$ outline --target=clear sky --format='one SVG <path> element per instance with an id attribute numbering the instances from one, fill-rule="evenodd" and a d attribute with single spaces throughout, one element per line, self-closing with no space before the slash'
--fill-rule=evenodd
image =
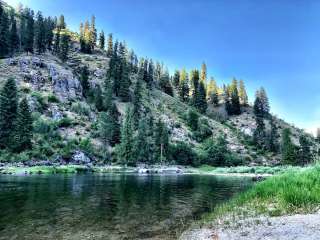
<path id="1" fill-rule="evenodd" d="M 245 80 L 251 101 L 253 101 L 254 91 L 260 86 L 264 86 L 270 98 L 272 112 L 287 121 L 307 130 L 315 129 L 320 123 L 320 1 L 316 0 L 170 0 L 59 0 L 4 0 L 14 6 L 19 2 L 30 7 L 35 10 L 40 10 L 46 15 L 55 15 L 64 14 L 68 25 L 73 30 L 77 30 L 80 22 L 95 14 L 97 19 L 97 27 L 107 33 L 112 32 L 116 38 L 126 41 L 129 47 L 133 48 L 139 56 L 147 56 L 162 61 L 172 70 L 184 67 L 190 69 L 201 66 L 203 60 L 207 63 L 209 75 L 214 77 L 219 83 L 228 82 L 234 77 Z"/>

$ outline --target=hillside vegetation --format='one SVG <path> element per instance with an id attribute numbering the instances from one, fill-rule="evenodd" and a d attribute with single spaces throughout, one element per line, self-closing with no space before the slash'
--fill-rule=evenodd
<path id="1" fill-rule="evenodd" d="M 269 101 L 264 88 L 258 89 L 254 105 L 249 104 L 244 82 L 235 79 L 229 84 L 219 87 L 213 79 L 208 77 L 206 64 L 202 64 L 201 70 L 195 69 L 189 73 L 184 69 L 175 72 L 172 76 L 164 65 L 147 58 L 138 59 L 133 50 L 129 50 L 125 43 L 114 39 L 111 33 L 106 39 L 103 32 L 98 34 L 95 25 L 95 17 L 81 25 L 79 33 L 70 32 L 62 15 L 58 18 L 44 18 L 40 12 L 35 15 L 29 8 L 12 9 L 0 0 L 0 97 L 0 162 L 23 162 L 30 165 L 60 163 L 89 164 L 109 164 L 114 163 L 131 165 L 142 164 L 169 163 L 198 166 L 204 164 L 215 166 L 297 164 L 302 165 L 312 162 L 318 155 L 319 144 L 313 137 L 270 114 Z"/>

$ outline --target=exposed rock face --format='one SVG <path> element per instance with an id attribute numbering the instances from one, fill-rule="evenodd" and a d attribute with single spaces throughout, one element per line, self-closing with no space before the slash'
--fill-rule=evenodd
<path id="1" fill-rule="evenodd" d="M 62 119 L 63 118 L 63 114 L 62 113 L 59 109 L 58 106 L 52 106 L 50 110 L 51 114 L 53 120 L 58 121 Z"/>
<path id="2" fill-rule="evenodd" d="M 56 96 L 63 102 L 70 100 L 78 99 L 82 98 L 82 88 L 79 79 L 73 74 L 72 70 L 64 66 L 59 65 L 58 61 L 51 55 L 44 55 L 40 57 L 23 55 L 18 57 L 14 58 L 7 59 L 4 64 L 0 64 L 0 70 L 3 71 L 0 75 L 0 77 L 8 78 L 12 76 L 18 81 L 22 81 L 30 83 L 33 89 L 39 91 L 44 90 L 51 89 Z"/>
<path id="3" fill-rule="evenodd" d="M 50 65 L 48 68 L 49 72 L 49 75 L 52 81 L 53 89 L 54 92 L 61 101 L 70 100 L 72 99 L 81 98 L 82 94 L 82 88 L 80 82 L 77 78 L 76 79 L 70 70 L 70 72 L 63 69 L 63 70 L 54 65 Z"/>
<path id="4" fill-rule="evenodd" d="M 91 163 L 91 160 L 84 152 L 80 151 L 76 151 L 73 155 L 71 159 L 71 162 L 77 164 L 87 164 Z"/>

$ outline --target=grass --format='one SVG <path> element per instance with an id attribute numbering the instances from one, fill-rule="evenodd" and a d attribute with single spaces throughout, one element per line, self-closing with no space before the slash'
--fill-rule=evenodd
<path id="1" fill-rule="evenodd" d="M 299 170 L 303 168 L 301 167 L 285 166 L 277 166 L 273 167 L 267 166 L 251 166 L 253 167 L 247 166 L 227 167 L 214 167 L 207 165 L 203 165 L 198 168 L 201 172 L 202 172 L 214 174 L 233 174 L 237 173 L 242 174 L 270 174 L 272 175 L 284 173 L 288 171 L 295 170 Z"/>
<path id="2" fill-rule="evenodd" d="M 0 169 L 0 173 L 5 174 L 15 174 L 19 175 L 26 174 L 53 174 L 64 173 L 68 174 L 73 173 L 78 173 L 83 172 L 88 170 L 85 166 L 73 165 L 63 165 L 59 166 L 44 166 L 24 167 L 7 167 L 3 169 Z"/>
<path id="3" fill-rule="evenodd" d="M 258 183 L 250 190 L 241 194 L 229 202 L 218 207 L 204 218 L 205 222 L 229 219 L 232 218 L 233 220 L 247 217 L 260 215 L 275 216 L 300 213 L 310 213 L 319 209 L 320 201 L 320 165 L 298 170 L 296 169 L 292 169 L 285 173 L 280 175 L 273 176 L 262 182 Z"/>

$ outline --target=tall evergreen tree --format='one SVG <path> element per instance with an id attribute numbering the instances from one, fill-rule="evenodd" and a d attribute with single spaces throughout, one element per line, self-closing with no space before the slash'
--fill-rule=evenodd
<path id="1" fill-rule="evenodd" d="M 37 15 L 36 19 L 35 34 L 35 42 L 36 50 L 38 54 L 44 53 L 46 49 L 46 32 L 44 20 L 41 12 L 38 12 Z"/>
<path id="2" fill-rule="evenodd" d="M 21 152 L 31 148 L 32 146 L 33 129 L 32 122 L 32 118 L 30 109 L 27 101 L 26 98 L 23 98 L 20 103 L 19 105 L 17 117 L 15 124 L 14 135 L 13 140 L 14 138 L 14 141 L 11 146 L 12 146 L 14 151 L 17 152 Z"/>
<path id="3" fill-rule="evenodd" d="M 181 72 L 180 77 L 179 90 L 179 94 L 180 100 L 184 102 L 188 102 L 189 96 L 189 80 L 188 75 L 185 69 L 184 68 Z"/>
<path id="4" fill-rule="evenodd" d="M 277 128 L 275 124 L 274 118 L 272 116 L 270 119 L 270 131 L 267 137 L 267 146 L 268 150 L 272 152 L 277 153 L 279 149 L 279 145 L 278 138 Z"/>
<path id="5" fill-rule="evenodd" d="M 52 46 L 54 38 L 54 34 L 55 24 L 54 20 L 50 17 L 49 17 L 45 19 L 45 44 L 47 49 L 51 51 L 52 50 Z"/>
<path id="6" fill-rule="evenodd" d="M 57 25 L 57 28 L 61 29 L 59 30 L 66 29 L 66 25 L 64 15 L 60 15 L 59 18 Z"/>
<path id="7" fill-rule="evenodd" d="M 234 79 L 230 87 L 231 101 L 231 109 L 232 115 L 237 115 L 241 114 L 240 102 L 237 85 L 237 80 Z"/>
<path id="8" fill-rule="evenodd" d="M 173 90 L 170 80 L 170 78 L 168 70 L 166 70 L 160 77 L 159 85 L 162 90 L 162 91 L 171 96 L 173 96 Z"/>
<path id="9" fill-rule="evenodd" d="M 105 48 L 105 36 L 103 30 L 99 35 L 99 48 L 102 50 L 106 49 Z"/>
<path id="10" fill-rule="evenodd" d="M 134 150 L 135 154 L 135 158 L 138 162 L 149 163 L 150 156 L 150 151 L 148 138 L 148 134 L 147 123 L 145 119 L 144 118 L 139 121 L 138 132 L 137 136 L 135 140 Z"/>
<path id="11" fill-rule="evenodd" d="M 114 35 L 110 34 L 108 36 L 108 41 L 107 45 L 108 43 L 107 50 L 107 55 L 109 58 L 112 57 L 113 53 L 113 36 Z"/>
<path id="12" fill-rule="evenodd" d="M 17 25 L 15 17 L 15 13 L 14 10 L 11 10 L 10 13 L 10 19 L 11 25 L 9 37 L 10 53 L 11 55 L 15 53 L 15 52 L 19 50 L 19 38 L 17 30 Z"/>
<path id="13" fill-rule="evenodd" d="M 60 39 L 59 53 L 58 55 L 60 59 L 64 62 L 66 62 L 68 58 L 69 50 L 70 40 L 70 36 L 68 32 L 64 30 L 59 34 L 61 34 Z"/>
<path id="14" fill-rule="evenodd" d="M 163 161 L 167 160 L 167 156 L 169 151 L 169 139 L 168 130 L 166 126 L 162 120 L 160 119 L 159 119 L 156 126 L 155 133 L 155 146 L 156 160 L 161 163 L 163 163 Z"/>
<path id="15" fill-rule="evenodd" d="M 204 86 L 206 86 L 207 76 L 207 67 L 205 63 L 204 62 L 202 63 L 201 72 L 200 81 L 204 83 Z"/>
<path id="16" fill-rule="evenodd" d="M 134 143 L 133 123 L 132 120 L 132 113 L 130 108 L 129 107 L 126 111 L 125 117 L 121 130 L 121 139 L 119 149 L 119 157 L 121 162 L 125 164 L 131 165 L 131 166 L 136 164 L 135 160 Z"/>
<path id="17" fill-rule="evenodd" d="M 173 77 L 173 84 L 176 90 L 177 89 L 179 88 L 180 78 L 180 72 L 177 70 L 176 70 Z"/>
<path id="18" fill-rule="evenodd" d="M 130 85 L 130 81 L 128 65 L 126 59 L 126 49 L 124 44 L 120 44 L 119 47 L 119 52 L 120 64 L 119 71 L 118 73 L 120 78 L 119 87 L 119 96 L 123 102 L 128 102 L 130 99 L 130 95 L 129 91 Z"/>
<path id="19" fill-rule="evenodd" d="M 89 77 L 90 73 L 88 68 L 89 67 L 85 65 L 85 66 L 82 67 L 80 71 L 80 81 L 82 88 L 83 95 L 86 99 L 89 96 L 90 90 Z"/>
<path id="20" fill-rule="evenodd" d="M 29 11 L 27 14 L 26 26 L 25 41 L 24 49 L 26 52 L 30 52 L 33 53 L 34 48 L 34 15 L 33 11 Z"/>
<path id="21" fill-rule="evenodd" d="M 299 163 L 303 165 L 305 165 L 311 162 L 312 160 L 311 144 L 308 138 L 303 134 L 301 136 L 300 134 L 299 141 L 300 146 L 299 151 Z"/>
<path id="22" fill-rule="evenodd" d="M 11 143 L 13 143 L 12 137 L 13 137 L 14 128 L 14 124 L 16 120 L 17 115 L 18 101 L 17 88 L 15 80 L 11 78 L 9 78 L 5 83 L 3 87 L 0 92 L 0 148 L 6 148 L 10 147 Z"/>
<path id="23" fill-rule="evenodd" d="M 94 97 L 95 105 L 98 111 L 100 112 L 104 110 L 104 104 L 103 100 L 102 91 L 100 85 L 97 85 L 94 92 Z"/>
<path id="24" fill-rule="evenodd" d="M 239 93 L 240 103 L 245 106 L 248 105 L 248 98 L 244 82 L 242 81 L 244 80 L 240 80 L 239 89 Z"/>
<path id="25" fill-rule="evenodd" d="M 283 130 L 282 135 L 281 146 L 282 156 L 282 160 L 283 164 L 295 164 L 297 163 L 296 154 L 296 147 L 293 143 L 291 139 L 291 130 L 288 128 L 287 128 Z"/>
<path id="26" fill-rule="evenodd" d="M 132 109 L 133 117 L 133 121 L 134 127 L 138 127 L 139 122 L 140 118 L 141 108 L 142 88 L 141 84 L 143 76 L 143 71 L 140 67 L 140 70 L 135 84 L 133 96 L 133 111 Z"/>
<path id="27" fill-rule="evenodd" d="M 0 58 L 2 58 L 6 56 L 9 52 L 9 21 L 7 12 L 3 9 L 2 3 L 0 1 Z"/>
<path id="28" fill-rule="evenodd" d="M 256 92 L 256 98 L 254 104 L 254 113 L 256 116 L 260 115 L 258 116 L 265 117 L 263 118 L 269 117 L 269 110 L 270 110 L 268 98 L 264 89 L 265 88 L 259 88 L 261 89 Z"/>
<path id="29" fill-rule="evenodd" d="M 255 118 L 256 124 L 256 128 L 253 134 L 253 140 L 255 144 L 261 148 L 265 148 L 266 146 L 266 141 L 265 143 L 266 138 L 266 134 L 265 127 L 264 119 L 261 117 L 256 116 Z"/>
<path id="30" fill-rule="evenodd" d="M 202 80 L 199 84 L 198 88 L 196 101 L 195 105 L 197 109 L 198 109 L 200 113 L 204 114 L 206 112 L 207 108 L 206 91 L 204 84 L 205 84 Z"/>
<path id="31" fill-rule="evenodd" d="M 191 73 L 191 81 L 192 93 L 191 104 L 196 107 L 197 107 L 196 105 L 198 101 L 198 96 L 199 84 L 200 78 L 199 71 L 197 70 L 193 70 Z"/>
<path id="32" fill-rule="evenodd" d="M 100 136 L 103 141 L 104 145 L 110 144 L 111 146 L 115 146 L 115 144 L 119 143 L 120 137 L 120 136 L 119 114 L 115 105 L 116 104 L 112 104 L 110 109 L 106 112 L 101 112 L 100 117 L 99 126 L 99 130 Z"/>

